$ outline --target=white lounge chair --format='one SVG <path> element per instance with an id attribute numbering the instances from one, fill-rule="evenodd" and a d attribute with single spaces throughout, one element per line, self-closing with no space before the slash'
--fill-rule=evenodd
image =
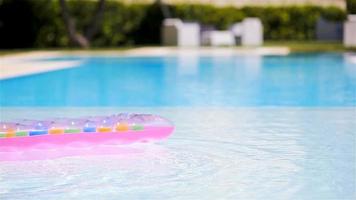
<path id="1" fill-rule="evenodd" d="M 263 44 L 263 26 L 259 18 L 245 18 L 241 23 L 237 23 L 231 26 L 230 30 L 234 35 L 236 37 L 241 38 L 241 44 L 244 46 L 259 46 Z"/>
<path id="2" fill-rule="evenodd" d="M 344 39 L 343 37 L 344 46 L 349 47 L 356 47 L 356 15 L 348 15 L 348 19 L 344 24 Z"/>
<path id="3" fill-rule="evenodd" d="M 170 19 L 166 19 L 163 21 L 162 28 L 161 33 L 162 31 L 162 44 L 166 46 L 199 46 L 200 44 L 200 25 L 197 23 L 189 23 L 183 22 L 179 19 L 176 19 L 172 18 Z"/>
<path id="4" fill-rule="evenodd" d="M 233 46 L 236 44 L 234 36 L 232 32 L 228 31 L 219 31 L 213 30 L 215 31 L 206 31 L 202 33 L 202 42 L 204 45 L 217 46 Z"/>

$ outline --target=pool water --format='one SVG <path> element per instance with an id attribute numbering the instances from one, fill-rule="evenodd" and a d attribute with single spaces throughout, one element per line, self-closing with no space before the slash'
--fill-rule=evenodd
<path id="1" fill-rule="evenodd" d="M 75 68 L 5 80 L 0 81 L 0 106 L 147 106 L 151 107 L 172 106 L 293 106 L 321 107 L 334 106 L 356 106 L 356 100 L 355 93 L 356 77 L 355 63 L 350 62 L 341 54 L 292 54 L 288 56 L 208 56 L 187 55 L 171 57 L 66 57 L 53 59 L 83 60 L 82 65 Z"/>
<path id="2" fill-rule="evenodd" d="M 117 154 L 66 157 L 48 160 L 9 162 L 0 162 L 0 199 L 190 199 L 322 199 L 349 200 L 356 198 L 356 64 L 350 61 L 347 56 L 340 54 L 293 54 L 288 56 L 216 56 L 152 57 L 60 57 L 52 60 L 69 59 L 82 60 L 83 65 L 71 69 L 0 81 L 0 120 L 11 120 L 20 118 L 77 117 L 91 115 L 103 115 L 121 112 L 138 112 L 159 114 L 173 121 L 177 128 L 170 139 L 154 144 L 139 144 L 117 147 Z"/>

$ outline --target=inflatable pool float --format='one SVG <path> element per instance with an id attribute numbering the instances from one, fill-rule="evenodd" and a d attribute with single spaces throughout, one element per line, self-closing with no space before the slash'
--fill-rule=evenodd
<path id="1" fill-rule="evenodd" d="M 37 148 L 42 148 L 71 145 L 72 146 L 81 146 L 101 144 L 126 144 L 138 142 L 147 142 L 161 140 L 166 138 L 173 132 L 174 128 L 171 122 L 166 119 L 156 115 L 144 114 L 129 114 L 123 113 L 118 115 L 90 117 L 78 119 L 70 119 L 60 118 L 49 120 L 20 120 L 12 123 L 6 122 L 1 122 L 0 127 L 0 152 L 11 150 L 25 149 L 34 147 Z"/>

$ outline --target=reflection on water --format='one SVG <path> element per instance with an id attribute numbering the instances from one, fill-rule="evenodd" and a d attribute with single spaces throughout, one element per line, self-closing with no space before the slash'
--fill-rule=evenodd
<path id="1" fill-rule="evenodd" d="M 175 122 L 177 128 L 173 136 L 166 141 L 156 144 L 137 144 L 125 147 L 129 150 L 113 155 L 73 157 L 25 162 L 0 162 L 0 199 L 147 199 L 353 199 L 355 195 L 355 151 L 356 112 L 354 108 L 334 109 L 268 108 L 264 109 L 210 108 L 143 108 L 121 109 L 116 108 L 98 109 L 71 108 L 63 109 L 9 109 L 2 109 L 2 120 L 27 117 L 44 118 L 50 116 L 78 116 L 100 114 L 108 114 L 125 111 L 150 112 L 163 115 Z"/>
<path id="2" fill-rule="evenodd" d="M 168 66 L 172 66 L 177 65 L 177 75 L 183 76 L 186 75 L 193 75 L 193 76 L 199 73 L 199 57 L 197 52 L 193 52 L 190 54 L 186 54 L 184 53 L 178 54 L 176 60 L 172 60 L 171 58 L 166 59 L 165 65 Z"/>

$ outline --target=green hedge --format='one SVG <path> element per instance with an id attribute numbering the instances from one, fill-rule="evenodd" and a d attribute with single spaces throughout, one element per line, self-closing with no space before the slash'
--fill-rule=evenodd
<path id="1" fill-rule="evenodd" d="M 340 21 L 344 20 L 346 16 L 346 12 L 340 9 L 333 7 L 319 7 L 315 6 L 291 7 L 248 7 L 240 8 L 228 7 L 220 8 L 207 5 L 171 5 L 169 8 L 173 17 L 178 17 L 186 20 L 199 21 L 201 24 L 212 25 L 219 29 L 226 29 L 233 23 L 241 21 L 244 17 L 260 17 L 264 26 L 264 35 L 266 39 L 279 40 L 311 40 L 315 38 L 315 23 L 320 16 L 332 21 Z M 43 47 L 64 47 L 69 46 L 69 42 L 65 30 L 60 13 L 58 0 L 2 0 L 0 3 L 0 48 Z M 132 4 L 128 5 L 115 1 L 107 1 L 102 27 L 90 45 L 97 47 L 109 47 L 123 45 L 158 44 L 160 33 L 160 24 L 163 18 L 159 6 L 155 5 Z M 88 23 L 95 10 L 96 2 L 90 0 L 72 1 L 69 1 L 70 13 L 75 17 L 78 30 L 83 30 Z"/>
<path id="2" fill-rule="evenodd" d="M 192 20 L 197 20 L 207 24 L 213 24 L 220 29 L 225 29 L 233 23 L 241 20 L 246 17 L 259 17 L 262 21 L 264 28 L 264 36 L 266 39 L 279 40 L 310 40 L 315 38 L 315 26 L 317 19 L 321 16 L 332 21 L 341 21 L 345 19 L 345 12 L 337 8 L 333 7 L 325 8 L 312 6 L 296 7 L 245 7 L 240 9 L 231 7 L 223 8 L 215 8 L 211 6 L 196 5 L 192 6 L 183 5 L 175 7 L 175 14 L 181 18 Z"/>
<path id="3" fill-rule="evenodd" d="M 356 0 L 346 0 L 347 6 L 347 10 L 349 14 L 356 14 Z"/>

